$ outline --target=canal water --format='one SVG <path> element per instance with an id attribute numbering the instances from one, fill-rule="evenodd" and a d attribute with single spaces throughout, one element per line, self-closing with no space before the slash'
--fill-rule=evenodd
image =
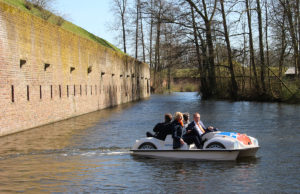
<path id="1" fill-rule="evenodd" d="M 0 138 L 0 193 L 13 192 L 38 193 L 60 192 L 73 193 L 205 193 L 226 193 L 230 192 L 247 193 L 272 193 L 277 192 L 294 193 L 300 191 L 300 106 L 274 103 L 239 102 L 217 101 L 201 101 L 195 93 L 174 93 L 169 95 L 153 95 L 150 99 L 96 112 L 12 135 Z M 130 148 L 135 140 L 145 136 L 146 131 L 151 131 L 155 123 L 163 121 L 163 113 L 176 111 L 187 112 L 201 112 L 201 118 L 206 125 L 212 125 L 222 130 L 242 132 L 258 138 L 261 148 L 255 158 L 226 162 L 156 159 L 143 158 L 130 155 Z"/>

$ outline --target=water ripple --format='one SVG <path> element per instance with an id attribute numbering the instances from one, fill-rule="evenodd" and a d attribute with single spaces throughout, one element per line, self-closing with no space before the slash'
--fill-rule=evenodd
<path id="1" fill-rule="evenodd" d="M 280 192 L 297 193 L 300 189 L 300 147 L 300 125 L 299 121 L 300 105 L 289 105 L 274 103 L 239 102 L 217 101 L 201 101 L 195 93 L 174 93 L 169 95 L 153 95 L 150 99 L 136 103 L 131 103 L 85 115 L 9 136 L 2 137 L 0 143 L 0 193 L 17 192 L 40 193 L 46 192 L 69 193 L 188 193 L 274 193 Z M 236 161 L 224 162 L 185 160 L 174 160 L 131 156 L 129 149 L 136 140 L 145 136 L 146 131 L 152 131 L 154 125 L 158 122 L 162 122 L 164 113 L 168 112 L 173 113 L 177 111 L 186 112 L 201 112 L 201 118 L 206 125 L 212 125 L 220 129 L 230 129 L 253 136 L 258 138 L 261 148 L 255 158 L 240 159 Z"/>

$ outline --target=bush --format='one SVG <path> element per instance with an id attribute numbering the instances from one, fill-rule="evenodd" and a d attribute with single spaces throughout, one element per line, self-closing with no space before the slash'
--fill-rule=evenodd
<path id="1" fill-rule="evenodd" d="M 26 0 L 28 1 L 35 7 L 40 10 L 44 9 L 48 9 L 49 8 L 49 4 L 53 1 L 51 0 Z"/>
<path id="2" fill-rule="evenodd" d="M 46 10 L 42 9 L 40 13 L 41 18 L 45 19 L 43 20 L 48 20 L 52 15 L 52 13 Z"/>
<path id="3" fill-rule="evenodd" d="M 31 10 L 33 5 L 29 2 L 26 0 L 25 0 L 24 5 L 26 9 Z"/>
<path id="4" fill-rule="evenodd" d="M 24 3 L 25 8 L 29 10 L 32 10 L 33 7 L 39 10 L 39 15 L 42 19 L 47 20 L 53 15 L 50 11 L 48 11 L 50 8 L 50 3 L 54 0 L 25 0 Z"/>
<path id="5" fill-rule="evenodd" d="M 65 19 L 61 16 L 57 16 L 55 20 L 56 25 L 61 26 L 65 21 Z"/>

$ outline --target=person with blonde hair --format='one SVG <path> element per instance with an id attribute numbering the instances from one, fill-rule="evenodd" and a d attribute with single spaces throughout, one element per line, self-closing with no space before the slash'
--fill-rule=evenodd
<path id="1" fill-rule="evenodd" d="M 176 112 L 174 116 L 174 121 L 172 123 L 172 131 L 173 145 L 173 149 L 178 149 L 185 144 L 183 139 L 182 139 L 184 123 L 183 125 L 183 114 L 180 112 Z"/>

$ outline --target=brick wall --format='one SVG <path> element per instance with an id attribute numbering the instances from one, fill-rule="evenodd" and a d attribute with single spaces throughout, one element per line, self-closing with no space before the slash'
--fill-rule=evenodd
<path id="1" fill-rule="evenodd" d="M 0 1 L 0 136 L 16 132 L 95 111 L 108 107 L 142 98 L 149 97 L 150 74 L 148 65 L 139 62 L 130 57 L 122 55 L 97 43 L 78 36 L 55 25 L 49 23 L 37 17 L 19 10 Z"/>

